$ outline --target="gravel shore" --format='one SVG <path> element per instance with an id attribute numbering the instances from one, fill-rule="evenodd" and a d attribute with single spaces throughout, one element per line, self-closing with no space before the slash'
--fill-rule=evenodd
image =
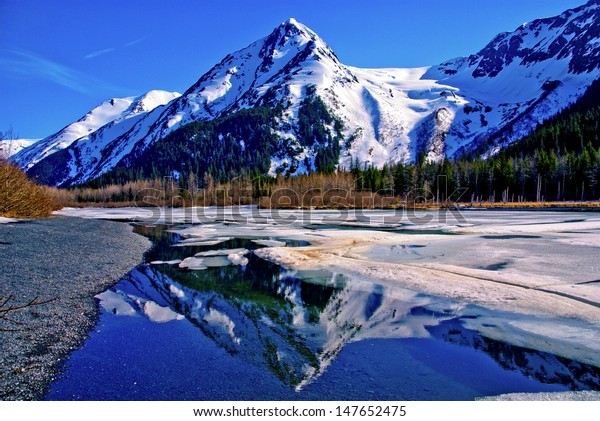
<path id="1" fill-rule="evenodd" d="M 65 217 L 52 218 L 4 224 L 0 224 L 0 297 L 10 293 L 13 297 L 8 305 L 23 305 L 35 298 L 52 301 L 45 304 L 30 307 L 11 314 L 10 319 L 20 324 L 0 318 L 0 400 L 43 400 L 48 385 L 55 377 L 71 351 L 79 347 L 93 327 L 98 316 L 98 308 L 94 296 L 116 283 L 122 276 L 141 262 L 143 254 L 150 246 L 150 242 L 145 238 L 133 233 L 130 225 L 124 223 Z"/>

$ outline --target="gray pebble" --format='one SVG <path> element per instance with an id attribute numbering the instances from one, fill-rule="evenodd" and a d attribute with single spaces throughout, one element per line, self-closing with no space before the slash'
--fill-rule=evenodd
<path id="1" fill-rule="evenodd" d="M 81 345 L 96 322 L 99 312 L 98 306 L 94 296 L 112 286 L 125 274 L 141 262 L 144 253 L 150 246 L 150 242 L 145 238 L 133 233 L 131 227 L 124 223 L 76 218 L 55 217 L 51 218 L 6 224 L 0 224 L 0 297 L 10 293 L 13 297 L 9 304 L 22 305 L 37 297 L 44 301 L 53 300 L 45 304 L 29 307 L 9 316 L 15 323 L 0 319 L 0 400 L 40 400 L 44 398 L 48 385 L 59 373 L 69 354 Z"/>

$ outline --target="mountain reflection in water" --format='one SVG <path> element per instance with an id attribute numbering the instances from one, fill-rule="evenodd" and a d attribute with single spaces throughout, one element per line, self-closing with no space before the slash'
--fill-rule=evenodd
<path id="1" fill-rule="evenodd" d="M 145 258 L 149 262 L 173 262 L 215 250 L 246 250 L 247 264 L 240 265 L 223 258 L 218 265 L 201 270 L 182 270 L 175 264 L 141 264 L 118 284 L 99 296 L 103 310 L 101 325 L 119 324 L 123 316 L 136 318 L 135 329 L 140 329 L 141 320 L 151 324 L 189 323 L 195 329 L 186 329 L 186 335 L 201 335 L 227 353 L 220 359 L 232 359 L 244 367 L 253 367 L 270 379 L 268 385 L 245 394 L 244 389 L 253 387 L 243 375 L 224 379 L 200 366 L 189 366 L 187 374 L 191 379 L 214 374 L 223 383 L 218 387 L 231 392 L 220 394 L 208 392 L 206 388 L 188 397 L 182 389 L 186 384 L 181 378 L 163 379 L 161 398 L 209 400 L 232 399 L 420 399 L 470 399 L 482 395 L 521 392 L 600 389 L 600 368 L 549 354 L 496 341 L 464 327 L 455 302 L 406 290 L 343 277 L 326 271 L 300 272 L 286 270 L 254 255 L 252 251 L 272 241 L 286 242 L 289 247 L 306 245 L 283 239 L 226 239 L 219 245 L 172 247 L 183 238 L 161 227 L 139 227 L 135 230 L 153 239 L 155 245 Z M 96 354 L 91 344 L 102 336 L 102 325 L 82 349 L 75 352 L 63 377 L 52 386 L 48 399 L 93 399 L 112 398 L 106 392 L 111 382 L 103 384 L 104 392 L 77 392 L 90 359 L 85 353 Z M 161 340 L 148 340 L 152 347 L 184 340 L 170 338 L 169 329 L 161 329 Z M 424 387 L 410 389 L 410 385 L 419 383 L 423 374 L 416 370 L 424 364 L 429 374 Z M 441 386 L 448 380 L 457 391 L 438 395 L 430 392 Z M 367 394 L 357 383 L 376 383 L 372 394 Z M 140 395 L 121 391 L 117 399 L 139 399 Z M 381 371 L 377 382 L 368 373 L 361 379 L 361 368 L 375 376 Z M 354 357 L 351 350 L 359 350 L 369 345 L 369 349 Z M 118 361 L 114 359 L 113 375 L 119 377 Z M 155 364 L 168 364 L 171 357 L 167 356 Z M 201 347 L 193 360 L 202 361 Z M 157 399 L 150 392 L 141 399 Z M 137 364 L 134 357 L 127 363 Z"/>

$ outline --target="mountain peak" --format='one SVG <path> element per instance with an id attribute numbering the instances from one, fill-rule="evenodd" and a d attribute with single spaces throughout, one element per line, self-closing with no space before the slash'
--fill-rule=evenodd
<path id="1" fill-rule="evenodd" d="M 282 28 L 288 30 L 293 30 L 305 32 L 309 32 L 314 33 L 314 32 L 304 25 L 296 20 L 296 19 L 292 17 L 287 20 L 281 23 L 278 28 Z"/>
<path id="2" fill-rule="evenodd" d="M 283 22 L 282 21 L 282 25 L 288 26 L 286 25 L 297 26 L 304 26 L 298 22 L 295 18 L 291 17 L 289 19 Z"/>
<path id="3" fill-rule="evenodd" d="M 269 173 L 300 173 L 319 168 L 318 162 L 330 162 L 337 153 L 340 167 L 357 161 L 380 167 L 388 162 L 411 161 L 423 151 L 429 159 L 436 160 L 478 147 L 494 136 L 498 145 L 507 144 L 528 132 L 532 126 L 554 114 L 561 106 L 577 99 L 600 73 L 600 22 L 598 11 L 599 0 L 590 0 L 587 4 L 554 17 L 532 20 L 513 31 L 501 33 L 479 52 L 429 68 L 409 69 L 362 69 L 344 65 L 321 37 L 293 17 L 283 21 L 266 36 L 226 56 L 178 98 L 179 94 L 152 91 L 143 96 L 112 100 L 92 112 L 89 117 L 21 152 L 14 161 L 27 168 L 54 152 L 70 147 L 62 156 L 64 167 L 45 182 L 68 185 L 88 181 L 120 165 L 133 165 L 149 147 L 184 125 L 199 121 L 211 121 L 242 110 L 261 106 L 281 109 L 274 128 Z M 318 114 L 322 112 L 322 131 L 306 130 L 306 114 Z M 239 137 L 239 148 L 252 154 L 249 140 Z M 40 175 L 49 164 L 39 166 Z"/>
<path id="4" fill-rule="evenodd" d="M 267 36 L 242 49 L 230 54 L 197 81 L 192 87 L 187 90 L 174 108 L 180 109 L 193 108 L 193 112 L 186 115 L 185 119 L 173 119 L 173 124 L 181 125 L 196 119 L 214 118 L 225 110 L 247 107 L 258 103 L 274 105 L 271 94 L 280 91 L 276 97 L 280 100 L 289 95 L 278 89 L 283 85 L 287 85 L 292 75 L 302 71 L 311 81 L 319 79 L 324 67 L 340 67 L 338 59 L 327 45 L 316 33 L 292 17 L 280 24 Z M 169 129 L 175 126 L 169 125 Z"/>
<path id="5" fill-rule="evenodd" d="M 139 96 L 134 99 L 131 105 L 131 114 L 137 114 L 137 113 L 150 111 L 160 105 L 163 105 L 182 95 L 177 92 L 170 92 L 162 90 L 151 90 L 142 95 Z"/>
<path id="6" fill-rule="evenodd" d="M 320 39 L 316 33 L 306 26 L 298 21 L 294 18 L 290 18 L 278 25 L 267 39 L 277 39 L 280 44 L 282 45 L 291 39 L 302 44 L 309 41 L 316 41 Z"/>
<path id="7" fill-rule="evenodd" d="M 587 4 L 568 10 L 557 16 L 538 19 L 525 23 L 512 32 L 504 32 L 499 34 L 479 52 L 470 56 L 466 60 L 456 59 L 441 64 L 436 70 L 454 80 L 462 74 L 479 79 L 496 77 L 511 65 L 531 67 L 539 64 L 540 70 L 531 74 L 541 74 L 558 65 L 557 63 L 567 63 L 570 75 L 577 74 L 591 73 L 600 69 L 600 64 L 596 58 L 600 53 L 600 22 L 597 9 L 600 4 L 600 0 L 590 0 Z M 426 76 L 433 77 L 433 71 Z"/>

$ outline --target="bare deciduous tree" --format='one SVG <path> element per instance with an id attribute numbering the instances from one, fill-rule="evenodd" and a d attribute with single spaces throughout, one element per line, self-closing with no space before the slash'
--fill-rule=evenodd
<path id="1" fill-rule="evenodd" d="M 5 146 L 0 144 L 0 160 L 4 159 L 8 159 L 9 155 L 10 157 L 14 151 L 15 144 L 11 142 L 7 142 Z M 11 126 L 5 131 L 0 131 L 0 142 L 5 140 L 9 141 L 17 138 Z"/>

